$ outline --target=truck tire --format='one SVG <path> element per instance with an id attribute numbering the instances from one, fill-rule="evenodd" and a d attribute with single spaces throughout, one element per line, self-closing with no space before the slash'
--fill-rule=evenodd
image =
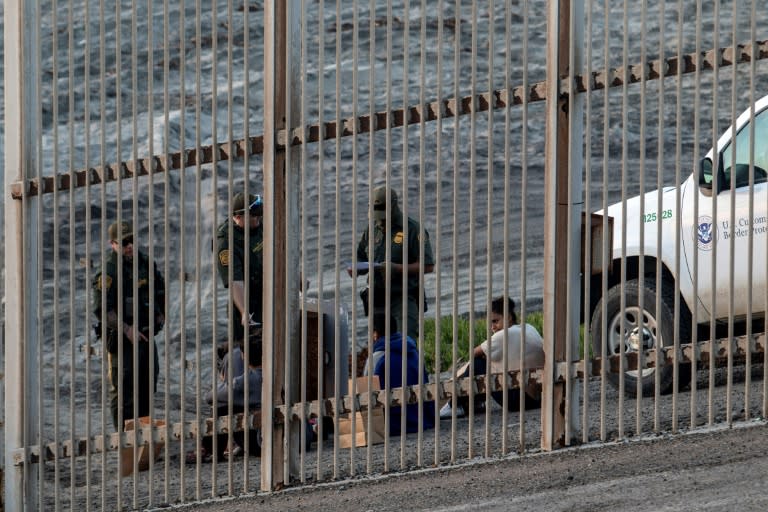
<path id="1" fill-rule="evenodd" d="M 628 332 L 623 333 L 621 327 L 621 284 L 614 285 L 597 305 L 592 317 L 591 328 L 594 356 L 599 357 L 602 353 L 603 335 L 602 328 L 602 302 L 606 301 L 607 327 L 606 352 L 608 356 L 620 353 L 619 343 L 624 343 L 624 353 L 638 350 L 641 343 L 645 350 L 658 346 L 671 346 L 674 342 L 674 290 L 671 285 L 662 287 L 661 310 L 657 316 L 655 312 L 656 300 L 656 279 L 647 278 L 642 281 L 643 309 L 641 313 L 638 299 L 641 287 L 639 279 L 627 281 L 624 288 L 626 299 L 624 315 L 625 323 L 630 325 Z M 641 371 L 635 370 L 624 372 L 624 388 L 627 395 L 634 397 L 637 393 L 637 379 L 642 378 L 641 388 L 643 396 L 654 396 L 656 368 L 649 368 Z M 679 329 L 680 343 L 691 342 L 691 315 L 685 303 L 681 300 Z M 661 366 L 659 371 L 660 393 L 664 394 L 673 391 L 673 366 Z M 681 364 L 679 368 L 679 377 L 680 387 L 686 386 L 690 380 L 691 372 L 691 364 Z M 608 372 L 607 378 L 618 390 L 620 378 L 620 374 Z M 638 323 L 638 319 L 642 320 L 642 330 Z"/>

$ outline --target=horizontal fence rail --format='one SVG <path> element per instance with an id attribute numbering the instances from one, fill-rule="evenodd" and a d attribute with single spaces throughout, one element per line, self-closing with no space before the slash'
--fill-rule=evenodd
<path id="1" fill-rule="evenodd" d="M 291 131 L 290 145 L 294 146 L 342 137 L 348 137 L 428 122 L 517 106 L 546 100 L 546 84 L 542 82 L 530 86 L 528 95 L 520 85 L 509 91 L 500 90 L 463 97 L 458 100 L 446 99 L 442 103 L 430 102 L 423 107 L 415 106 L 348 119 L 296 128 Z M 129 161 L 101 168 L 58 173 L 54 176 L 28 179 L 26 183 L 17 182 L 11 185 L 10 196 L 18 201 L 23 198 L 123 180 L 224 161 L 263 153 L 263 135 L 252 136 L 248 141 L 238 140 L 167 155 L 158 155 L 136 161 Z M 646 81 L 675 77 L 754 61 L 768 59 L 768 41 L 756 41 L 754 45 L 746 44 L 684 55 L 682 59 L 675 57 L 631 66 L 627 69 L 621 68 L 593 72 L 588 79 L 582 75 L 575 75 L 561 85 L 562 94 L 579 93 L 621 87 Z M 286 148 L 288 138 L 284 129 L 277 134 L 278 147 Z"/>

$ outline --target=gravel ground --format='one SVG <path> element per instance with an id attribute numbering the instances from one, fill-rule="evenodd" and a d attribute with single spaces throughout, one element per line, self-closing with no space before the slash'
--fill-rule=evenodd
<path id="1" fill-rule="evenodd" d="M 590 381 L 584 406 L 589 450 L 569 449 L 546 455 L 539 449 L 540 425 L 539 410 L 527 411 L 524 417 L 512 412 L 503 426 L 501 410 L 494 402 L 486 413 L 473 418 L 439 422 L 439 430 L 425 432 L 421 443 L 416 434 L 391 438 L 389 445 L 377 444 L 370 449 L 334 449 L 333 436 L 303 454 L 302 482 L 297 480 L 286 492 L 258 495 L 260 459 L 256 457 L 218 464 L 184 465 L 179 454 L 193 446 L 172 443 L 167 454 L 151 471 L 124 479 L 116 486 L 116 454 L 109 454 L 103 466 L 100 456 L 94 456 L 87 467 L 84 459 L 77 459 L 74 471 L 67 460 L 44 464 L 43 508 L 84 509 L 128 510 L 160 508 L 216 498 L 215 502 L 188 508 L 192 510 L 241 510 L 263 502 L 267 508 L 277 510 L 301 510 L 309 505 L 316 510 L 344 510 L 439 509 L 468 498 L 490 500 L 487 510 L 495 510 L 494 493 L 507 492 L 510 499 L 528 499 L 532 493 L 555 492 L 565 485 L 594 485 L 607 479 L 606 486 L 631 475 L 645 476 L 674 469 L 678 456 L 672 453 L 672 446 L 688 447 L 680 470 L 694 470 L 699 464 L 733 471 L 731 465 L 768 450 L 764 437 L 765 425 L 761 419 L 763 394 L 762 370 L 754 367 L 747 385 L 745 368 L 737 366 L 730 393 L 722 369 L 715 372 L 710 394 L 708 371 L 699 371 L 695 399 L 690 390 L 653 400 L 620 400 L 613 388 L 606 385 L 604 407 L 600 407 L 601 388 L 599 379 Z M 730 442 L 725 434 L 706 427 L 711 416 L 712 425 L 732 423 L 743 425 L 760 425 L 754 429 L 733 429 L 741 438 Z M 407 491 L 412 484 L 431 491 L 422 496 Z M 676 426 L 679 432 L 706 432 L 702 436 L 672 435 Z M 693 402 L 696 415 L 696 426 L 691 428 L 690 414 Z M 749 407 L 745 407 L 745 390 L 749 390 Z M 427 498 L 446 495 L 444 502 Z M 251 496 L 233 501 L 228 496 Z M 637 473 L 633 473 L 632 462 L 637 459 Z M 324 499 L 340 508 L 322 505 Z M 730 454 L 728 447 L 739 447 L 744 446 Z M 572 442 L 581 443 L 581 435 Z M 640 420 L 636 416 L 639 404 Z"/>
<path id="2" fill-rule="evenodd" d="M 183 508 L 191 512 L 230 512 L 258 509 L 289 511 L 312 510 L 335 511 L 378 511 L 423 510 L 446 511 L 481 510 L 487 511 L 504 510 L 528 511 L 541 510 L 585 511 L 610 510 L 725 510 L 751 511 L 766 510 L 768 498 L 764 491 L 768 478 L 768 425 L 763 421 L 737 424 L 734 428 L 702 429 L 691 435 L 661 435 L 629 442 L 619 442 L 603 445 L 591 444 L 552 453 L 469 463 L 450 468 L 425 471 L 383 478 L 310 487 L 295 491 L 245 497 L 240 499 L 207 503 Z"/>

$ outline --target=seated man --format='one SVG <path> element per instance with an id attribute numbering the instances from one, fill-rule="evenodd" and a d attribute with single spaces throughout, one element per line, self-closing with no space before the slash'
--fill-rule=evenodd
<path id="1" fill-rule="evenodd" d="M 519 370 L 523 328 L 525 329 L 525 348 L 524 365 L 526 369 L 544 367 L 543 341 L 537 330 L 530 324 L 518 325 L 513 299 L 508 298 L 506 319 L 504 315 L 504 296 L 492 300 L 490 318 L 493 336 L 476 347 L 473 352 L 474 375 L 486 375 L 487 360 L 490 359 L 491 373 L 504 373 L 505 367 L 503 355 L 505 329 L 507 334 L 507 354 L 508 362 L 507 371 Z M 525 401 L 525 409 L 541 408 L 540 390 L 526 390 Z M 508 411 L 519 411 L 520 389 L 510 389 L 508 396 Z M 457 417 L 464 417 L 469 409 L 469 397 L 457 397 Z M 453 417 L 450 400 L 440 409 L 440 418 L 444 419 Z M 475 399 L 475 412 L 484 410 L 485 395 L 477 395 Z M 499 405 L 503 404 L 503 392 L 495 391 L 490 394 Z M 457 374 L 458 378 L 469 377 L 469 363 Z"/>
<path id="2" fill-rule="evenodd" d="M 232 373 L 228 372 L 229 354 L 224 355 L 222 359 L 218 382 L 216 388 L 207 393 L 205 398 L 207 402 L 216 408 L 217 416 L 229 416 L 229 407 L 228 403 L 230 386 L 232 394 L 232 415 L 245 412 L 245 380 L 248 379 L 248 410 L 252 411 L 260 409 L 261 402 L 262 376 L 261 362 L 262 356 L 262 346 L 260 336 L 252 336 L 249 343 L 248 364 L 245 366 L 245 355 L 239 345 L 232 350 Z M 233 446 L 228 446 L 228 433 L 217 433 L 217 461 L 223 457 L 240 455 L 244 447 L 244 431 L 233 432 Z M 212 436 L 205 436 L 201 442 L 202 446 L 200 457 L 200 462 L 208 462 L 214 454 Z M 253 455 L 260 455 L 260 431 L 255 429 L 249 429 L 249 452 Z M 194 450 L 187 453 L 186 462 L 192 464 L 198 460 Z"/>
<path id="3" fill-rule="evenodd" d="M 402 387 L 402 377 L 403 373 L 402 362 L 403 351 L 406 351 L 406 385 L 419 385 L 419 352 L 415 341 L 410 337 L 399 332 L 395 318 L 390 318 L 389 357 L 390 364 L 389 373 L 391 389 Z M 372 334 L 374 342 L 373 353 L 364 371 L 365 376 L 373 367 L 373 374 L 378 376 L 381 389 L 385 389 L 386 385 L 385 369 L 386 365 L 386 348 L 385 325 L 386 317 L 382 314 L 375 314 L 373 318 L 373 330 Z M 406 432 L 418 432 L 419 403 L 406 404 Z M 425 401 L 423 409 L 423 421 L 422 426 L 424 430 L 434 428 L 434 418 L 435 414 L 434 401 Z M 401 407 L 397 406 L 390 409 L 390 435 L 396 436 L 401 434 Z M 423 370 L 421 384 L 428 383 L 428 374 Z"/>

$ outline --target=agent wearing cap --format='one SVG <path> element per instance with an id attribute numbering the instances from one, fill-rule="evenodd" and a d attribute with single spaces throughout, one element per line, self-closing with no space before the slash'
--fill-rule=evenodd
<path id="1" fill-rule="evenodd" d="M 233 306 L 233 323 L 234 339 L 238 341 L 244 338 L 244 325 L 260 324 L 262 320 L 263 231 L 262 223 L 263 203 L 261 196 L 250 194 L 247 199 L 243 193 L 239 193 L 234 196 L 231 211 L 231 217 L 220 225 L 217 232 L 217 264 L 220 277 L 225 288 L 229 288 Z M 245 304 L 245 286 L 248 282 L 249 300 L 248 305 Z M 245 247 L 245 229 L 249 229 L 249 246 Z M 232 227 L 233 245 L 229 245 L 230 223 Z M 247 256 L 249 263 L 248 276 L 245 275 L 245 262 Z M 230 283 L 230 266 L 232 271 L 232 279 Z"/>
<path id="2" fill-rule="evenodd" d="M 419 290 L 422 283 L 419 278 L 421 240 L 421 229 L 419 223 L 411 218 L 404 219 L 400 209 L 396 192 L 382 184 L 373 190 L 372 217 L 374 221 L 373 244 L 373 254 L 369 256 L 369 230 L 365 230 L 358 244 L 357 257 L 359 262 L 386 263 L 387 246 L 390 250 L 391 276 L 390 284 L 390 315 L 403 325 L 403 312 L 407 312 L 407 336 L 418 339 L 418 320 L 421 309 L 419 302 Z M 386 265 L 376 266 L 372 281 L 372 294 L 367 292 L 367 301 L 373 294 L 374 314 L 385 314 L 386 302 Z M 423 261 L 424 273 L 433 273 L 435 263 L 428 232 L 424 230 L 423 237 L 424 257 Z M 403 273 L 407 273 L 407 295 L 404 309 L 403 298 Z M 390 216 L 390 225 L 386 226 L 388 212 Z M 407 236 L 407 254 L 405 250 L 405 242 Z M 369 304 L 365 304 L 367 314 Z M 425 301 L 423 310 L 427 311 Z"/>
<path id="3" fill-rule="evenodd" d="M 115 222 L 108 229 L 111 248 L 108 252 L 104 269 L 96 274 L 93 284 L 93 309 L 99 321 L 96 331 L 99 337 L 106 328 L 105 346 L 108 358 L 110 388 L 109 393 L 111 413 L 116 430 L 122 430 L 125 420 L 150 415 L 150 397 L 155 391 L 160 367 L 156 343 L 149 345 L 150 333 L 157 334 L 164 326 L 165 288 L 164 279 L 154 262 L 150 268 L 150 260 L 134 246 L 134 235 L 131 222 Z M 150 311 L 150 279 L 154 291 L 153 309 Z M 137 354 L 138 374 L 133 374 L 133 354 Z M 122 374 L 122 405 L 119 401 L 118 387 Z M 150 357 L 154 357 L 154 375 L 150 375 Z M 137 387 L 138 403 L 134 404 L 134 386 Z M 137 265 L 137 272 L 134 276 L 134 258 Z"/>

